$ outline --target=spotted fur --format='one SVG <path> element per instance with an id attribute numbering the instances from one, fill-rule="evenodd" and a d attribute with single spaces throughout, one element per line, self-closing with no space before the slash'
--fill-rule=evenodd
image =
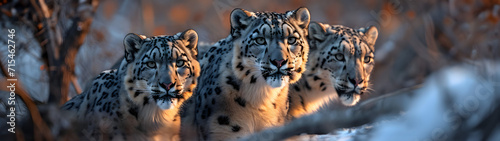
<path id="1" fill-rule="evenodd" d="M 197 89 L 195 94 L 186 104 L 183 115 L 182 128 L 183 139 L 192 140 L 232 140 L 269 127 L 283 124 L 288 108 L 288 85 L 298 81 L 305 69 L 309 47 L 306 38 L 310 16 L 307 8 L 300 8 L 293 11 L 289 11 L 283 14 L 271 12 L 251 12 L 236 8 L 231 14 L 231 34 L 226 38 L 221 40 L 212 46 L 201 58 L 202 70 Z"/>
<path id="2" fill-rule="evenodd" d="M 92 86 L 81 94 L 73 98 L 63 105 L 62 109 L 80 124 L 82 140 L 179 140 L 180 118 L 178 111 L 181 104 L 192 95 L 192 91 L 194 90 L 200 70 L 200 66 L 196 59 L 197 55 L 197 46 L 198 34 L 193 30 L 187 30 L 172 36 L 157 36 L 149 38 L 131 33 L 124 38 L 125 56 L 119 69 L 117 70 L 104 71 L 93 81 Z"/>
<path id="3" fill-rule="evenodd" d="M 373 56 L 374 58 L 374 45 L 378 35 L 378 30 L 374 27 L 355 29 L 339 25 L 330 25 L 312 22 L 309 26 L 309 34 L 308 39 L 311 50 L 307 64 L 307 70 L 301 79 L 290 88 L 290 109 L 289 113 L 292 117 L 296 117 L 311 113 L 317 110 L 326 104 L 337 103 L 341 105 L 350 106 L 355 105 L 359 100 L 361 94 L 366 93 L 369 85 L 370 74 L 374 65 Z"/>

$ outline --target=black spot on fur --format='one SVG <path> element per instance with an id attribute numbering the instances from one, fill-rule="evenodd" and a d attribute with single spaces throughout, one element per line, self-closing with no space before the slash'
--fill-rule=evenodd
<path id="1" fill-rule="evenodd" d="M 324 87 L 324 89 L 323 87 L 321 91 L 325 91 L 327 88 L 328 87 Z"/>
<path id="2" fill-rule="evenodd" d="M 305 87 L 309 90 L 311 90 L 311 88 L 308 82 L 306 80 L 305 85 Z"/>
<path id="3" fill-rule="evenodd" d="M 320 87 L 323 87 L 325 85 L 324 82 L 321 82 L 320 85 Z"/>
<path id="4" fill-rule="evenodd" d="M 108 97 L 109 93 L 105 92 L 103 92 L 101 97 L 102 99 L 106 99 Z"/>
<path id="5" fill-rule="evenodd" d="M 212 95 L 212 88 L 208 88 L 207 93 L 208 95 Z"/>
<path id="6" fill-rule="evenodd" d="M 238 125 L 234 125 L 233 127 L 232 125 L 232 130 L 233 132 L 237 132 L 240 131 L 241 127 Z"/>
<path id="7" fill-rule="evenodd" d="M 241 69 L 239 70 L 242 71 L 243 71 L 244 67 L 243 67 L 241 62 L 239 62 L 236 67 L 237 68 Z"/>
<path id="8" fill-rule="evenodd" d="M 128 90 L 133 90 L 133 87 L 129 87 Z"/>
<path id="9" fill-rule="evenodd" d="M 111 97 L 117 97 L 118 95 L 118 90 L 116 90 L 112 92 Z"/>
<path id="10" fill-rule="evenodd" d="M 314 76 L 313 79 L 315 81 L 322 79 L 318 77 L 319 76 Z"/>
<path id="11" fill-rule="evenodd" d="M 140 95 L 141 93 L 142 95 L 142 92 L 136 91 L 134 94 L 134 98 Z"/>
<path id="12" fill-rule="evenodd" d="M 159 99 L 159 96 L 158 95 L 154 95 L 151 97 L 155 100 Z"/>
<path id="13" fill-rule="evenodd" d="M 251 84 L 255 83 L 257 78 L 252 75 L 250 81 Z"/>
<path id="14" fill-rule="evenodd" d="M 128 112 L 132 115 L 136 117 L 137 120 L 138 118 L 138 107 L 134 107 L 136 106 L 129 108 Z"/>
<path id="15" fill-rule="evenodd" d="M 248 76 L 249 72 L 250 74 L 250 69 L 245 72 L 245 76 Z"/>
<path id="16" fill-rule="evenodd" d="M 217 95 L 221 94 L 221 90 L 220 87 L 216 87 L 214 90 Z"/>
<path id="17" fill-rule="evenodd" d="M 219 125 L 229 125 L 229 117 L 227 116 L 219 116 L 217 119 Z"/>
<path id="18" fill-rule="evenodd" d="M 122 118 L 122 113 L 118 111 L 116 111 L 117 116 L 120 118 Z"/>
<path id="19" fill-rule="evenodd" d="M 300 101 L 301 104 L 304 110 L 306 110 L 304 101 L 303 97 L 299 95 Z"/>
<path id="20" fill-rule="evenodd" d="M 234 80 L 232 80 L 234 79 L 230 76 L 225 77 L 227 78 L 226 84 L 227 82 L 227 84 L 232 86 L 235 90 L 239 91 L 239 84 Z"/>
<path id="21" fill-rule="evenodd" d="M 246 103 L 246 100 L 242 99 L 244 98 L 239 97 L 235 99 L 234 98 L 235 102 L 237 102 L 240 106 L 245 107 Z"/>
<path id="22" fill-rule="evenodd" d="M 64 109 L 68 109 L 67 110 L 72 108 L 74 104 L 73 102 L 69 103 L 65 105 L 66 108 Z"/>
<path id="23" fill-rule="evenodd" d="M 295 85 L 294 88 L 297 92 L 300 92 L 300 88 L 299 87 Z"/>
<path id="24" fill-rule="evenodd" d="M 146 95 L 146 97 L 144 97 L 144 101 L 143 106 L 148 104 L 149 103 L 149 99 Z"/>
<path id="25" fill-rule="evenodd" d="M 201 118 L 204 119 L 205 119 L 211 115 L 211 109 L 206 106 L 205 107 L 203 111 L 202 110 Z"/>

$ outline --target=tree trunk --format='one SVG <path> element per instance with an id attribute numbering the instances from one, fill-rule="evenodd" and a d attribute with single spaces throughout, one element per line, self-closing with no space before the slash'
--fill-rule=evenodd
<path id="1" fill-rule="evenodd" d="M 82 18 L 76 17 L 78 18 L 73 19 L 73 24 L 66 33 L 64 40 L 62 44 L 58 49 L 57 53 L 49 47 L 47 47 L 48 63 L 49 68 L 57 68 L 55 69 L 50 69 L 49 74 L 49 95 L 49 103 L 56 103 L 63 104 L 68 100 L 69 85 L 74 74 L 75 66 L 75 59 L 79 49 L 83 42 L 89 30 L 92 21 L 92 17 L 86 17 Z"/>

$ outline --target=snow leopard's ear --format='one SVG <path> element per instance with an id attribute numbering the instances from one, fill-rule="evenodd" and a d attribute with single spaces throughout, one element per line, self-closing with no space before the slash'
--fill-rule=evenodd
<path id="1" fill-rule="evenodd" d="M 306 29 L 308 26 L 310 22 L 310 14 L 308 9 L 303 7 L 302 7 L 295 10 L 294 9 L 292 16 L 295 20 L 300 28 Z M 289 15 L 288 12 L 287 15 Z"/>
<path id="2" fill-rule="evenodd" d="M 308 34 L 309 38 L 312 39 L 321 41 L 325 40 L 325 36 L 326 32 L 325 28 L 319 23 L 315 22 L 311 22 L 309 25 L 308 30 L 309 33 Z"/>
<path id="3" fill-rule="evenodd" d="M 253 19 L 252 17 L 254 14 L 255 13 L 251 12 L 238 8 L 235 8 L 231 13 L 230 18 L 231 30 L 231 34 L 236 37 L 239 37 L 240 35 L 240 30 L 242 30 L 246 29 Z"/>
<path id="4" fill-rule="evenodd" d="M 362 32 L 363 32 L 366 38 L 366 42 L 371 46 L 373 46 L 375 43 L 378 37 L 378 30 L 375 26 L 371 26 L 367 28 L 362 28 L 358 30 Z"/>
<path id="5" fill-rule="evenodd" d="M 180 38 L 180 39 L 183 43 L 186 48 L 190 51 L 190 53 L 195 60 L 197 57 L 197 53 L 198 53 L 197 49 L 198 39 L 198 35 L 196 31 L 192 29 L 189 29 L 181 33 Z"/>
<path id="6" fill-rule="evenodd" d="M 135 56 L 140 49 L 142 45 L 143 39 L 147 38 L 145 36 L 132 33 L 130 33 L 126 35 L 123 42 L 124 44 L 125 52 L 125 56 L 124 56 L 127 62 L 132 62 L 135 58 Z"/>
<path id="7" fill-rule="evenodd" d="M 310 45 L 310 50 L 315 50 L 317 49 L 317 45 L 316 44 L 325 40 L 326 36 L 325 37 L 326 32 L 325 27 L 320 23 L 315 22 L 311 22 L 309 25 L 308 30 L 308 38 Z"/>

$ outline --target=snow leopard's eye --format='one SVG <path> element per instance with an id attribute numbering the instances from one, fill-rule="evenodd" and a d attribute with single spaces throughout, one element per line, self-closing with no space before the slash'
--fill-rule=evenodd
<path id="1" fill-rule="evenodd" d="M 372 61 L 372 57 L 368 56 L 365 56 L 364 59 L 364 63 L 370 63 Z"/>
<path id="2" fill-rule="evenodd" d="M 335 54 L 335 59 L 339 61 L 344 61 L 345 59 L 343 54 L 339 53 L 337 54 Z"/>
<path id="3" fill-rule="evenodd" d="M 186 61 L 182 60 L 177 60 L 176 62 L 176 66 L 179 67 L 183 67 L 184 66 Z"/>
<path id="4" fill-rule="evenodd" d="M 265 38 L 261 37 L 257 37 L 256 39 L 255 37 L 255 42 L 260 45 L 265 45 L 266 43 L 266 42 Z"/>
<path id="5" fill-rule="evenodd" d="M 146 65 L 150 68 L 156 68 L 157 67 L 156 62 L 152 61 L 148 61 L 147 63 L 146 61 Z"/>
<path id="6" fill-rule="evenodd" d="M 297 38 L 295 37 L 288 37 L 287 41 L 288 39 L 288 44 L 291 45 L 298 43 L 297 42 Z"/>

